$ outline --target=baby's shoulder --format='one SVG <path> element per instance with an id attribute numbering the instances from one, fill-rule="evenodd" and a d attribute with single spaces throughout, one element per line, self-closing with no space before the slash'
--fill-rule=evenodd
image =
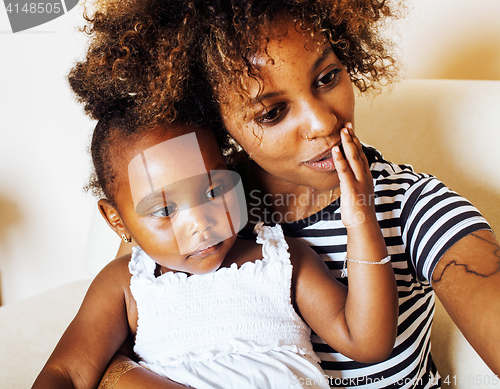
<path id="1" fill-rule="evenodd" d="M 129 265 L 131 254 L 126 254 L 109 262 L 98 274 L 95 279 L 95 281 L 102 282 L 110 286 L 114 285 L 115 286 L 128 289 L 129 288 L 131 275 L 129 269 Z"/>

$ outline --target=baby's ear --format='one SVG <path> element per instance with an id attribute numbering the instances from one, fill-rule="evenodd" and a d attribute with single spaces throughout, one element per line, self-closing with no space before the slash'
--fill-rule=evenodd
<path id="1" fill-rule="evenodd" d="M 101 214 L 103 216 L 110 228 L 114 230 L 120 237 L 124 234 L 128 237 L 128 232 L 122 221 L 121 217 L 115 207 L 106 199 L 102 199 L 98 201 L 98 207 Z"/>

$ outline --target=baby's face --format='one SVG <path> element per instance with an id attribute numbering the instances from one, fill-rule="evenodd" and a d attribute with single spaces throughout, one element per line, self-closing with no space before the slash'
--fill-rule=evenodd
<path id="1" fill-rule="evenodd" d="M 125 192 L 117 203 L 123 221 L 131 235 L 143 250 L 166 270 L 181 271 L 190 274 L 201 274 L 214 271 L 220 267 L 237 234 L 246 222 L 246 210 L 244 194 L 239 175 L 227 169 L 214 137 L 208 129 L 190 128 L 169 128 L 158 129 L 148 134 L 134 145 L 134 155 L 128 164 L 126 172 L 128 184 L 119 189 L 120 193 Z"/>

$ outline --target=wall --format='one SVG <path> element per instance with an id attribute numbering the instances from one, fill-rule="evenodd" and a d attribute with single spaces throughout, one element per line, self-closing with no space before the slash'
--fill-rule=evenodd
<path id="1" fill-rule="evenodd" d="M 65 76 L 74 62 L 84 51 L 85 37 L 74 29 L 80 23 L 82 9 L 77 7 L 64 16 L 22 33 L 11 34 L 6 13 L 0 5 L 0 111 L 2 139 L 0 143 L 0 285 L 4 304 L 15 302 L 66 282 L 91 277 L 112 256 L 119 242 L 101 221 L 95 211 L 95 201 L 81 191 L 90 170 L 86 150 L 93 123 L 84 116 L 81 107 L 75 102 L 67 85 Z M 410 2 L 407 18 L 393 27 L 399 31 L 399 36 L 392 33 L 401 44 L 407 77 L 426 78 L 500 79 L 500 0 L 477 0 L 473 2 L 462 0 L 415 0 Z M 113 244 L 105 251 L 89 251 L 88 239 L 112 240 Z M 90 237 L 88 231 L 91 224 L 95 226 Z"/>
<path id="2" fill-rule="evenodd" d="M 83 51 L 86 37 L 74 28 L 81 19 L 82 11 L 79 6 L 58 19 L 24 32 L 12 34 L 3 5 L 0 5 L 0 116 L 1 120 L 0 161 L 0 279 L 3 303 L 7 304 L 30 296 L 63 283 L 91 277 L 93 273 L 86 252 L 88 233 L 96 200 L 81 191 L 89 172 L 89 160 L 86 150 L 89 140 L 89 134 L 94 124 L 85 116 L 69 90 L 65 76 Z"/>
<path id="3" fill-rule="evenodd" d="M 498 22 L 500 15 L 500 0 L 479 0 L 475 1 L 457 0 L 413 0 L 408 3 L 409 12 L 406 19 L 397 26 L 400 32 L 400 41 L 408 77 L 414 78 L 500 80 L 500 26 Z"/>

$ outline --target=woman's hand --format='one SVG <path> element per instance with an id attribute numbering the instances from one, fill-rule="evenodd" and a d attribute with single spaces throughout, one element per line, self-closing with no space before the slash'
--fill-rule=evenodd
<path id="1" fill-rule="evenodd" d="M 362 149 L 361 143 L 355 134 L 351 123 L 347 123 L 344 129 L 341 130 L 341 140 L 345 158 L 339 146 L 335 146 L 332 150 L 333 158 L 340 182 L 341 200 L 341 209 L 342 221 L 348 231 L 363 224 L 376 221 L 374 201 L 375 199 L 373 181 L 367 158 Z"/>

